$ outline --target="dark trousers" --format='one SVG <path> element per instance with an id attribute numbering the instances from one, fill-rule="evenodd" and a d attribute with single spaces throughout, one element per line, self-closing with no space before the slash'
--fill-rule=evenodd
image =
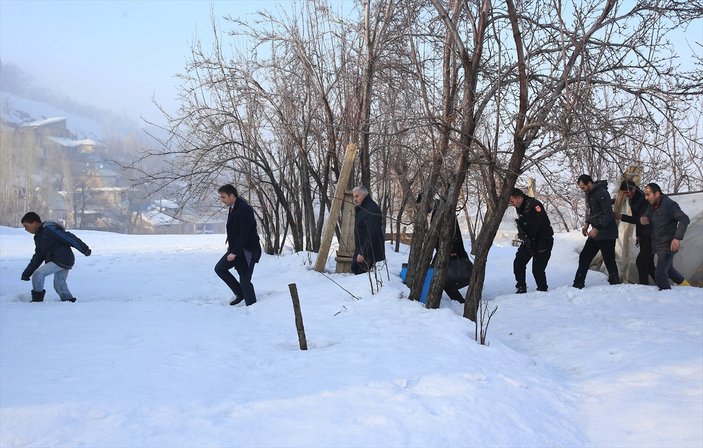
<path id="1" fill-rule="evenodd" d="M 584 286 L 587 272 L 592 261 L 600 250 L 603 257 L 604 263 L 609 274 L 609 283 L 614 284 L 619 283 L 619 275 L 617 265 L 615 259 L 615 247 L 616 239 L 596 240 L 588 237 L 579 257 L 579 263 L 574 282 L 574 286 L 580 287 Z"/>
<path id="2" fill-rule="evenodd" d="M 227 261 L 227 253 L 218 262 L 215 267 L 215 272 L 227 285 L 237 297 L 243 297 L 247 306 L 251 305 L 256 302 L 256 294 L 251 279 L 253 274 L 255 263 L 248 264 L 245 258 L 236 257 L 234 261 Z M 233 267 L 236 269 L 239 275 L 239 281 L 237 281 L 230 271 Z"/>
<path id="3" fill-rule="evenodd" d="M 652 242 L 651 237 L 645 236 L 639 240 L 639 253 L 636 259 L 636 263 L 638 274 L 638 284 L 649 285 L 649 277 L 655 278 L 654 254 L 652 250 Z"/>
<path id="4" fill-rule="evenodd" d="M 459 289 L 454 286 L 445 285 L 444 290 L 444 291 L 452 301 L 453 300 L 463 303 L 465 302 L 464 296 L 460 293 Z"/>
<path id="5" fill-rule="evenodd" d="M 513 268 L 517 286 L 526 286 L 526 266 L 532 258 L 532 273 L 537 285 L 537 290 L 544 291 L 548 290 L 546 275 L 545 271 L 551 256 L 551 249 L 533 254 L 531 250 L 527 248 L 522 244 L 518 249 L 514 261 Z"/>
<path id="6" fill-rule="evenodd" d="M 362 274 L 370 271 L 374 267 L 374 263 L 367 259 L 364 260 L 364 262 L 360 263 L 356 261 L 356 253 L 353 257 L 351 268 L 352 272 L 356 275 Z"/>
<path id="7" fill-rule="evenodd" d="M 675 253 L 669 252 L 657 252 L 657 262 L 655 272 L 655 282 L 660 290 L 671 289 L 669 279 L 678 284 L 685 280 L 684 276 L 677 271 L 673 266 L 673 260 Z"/>

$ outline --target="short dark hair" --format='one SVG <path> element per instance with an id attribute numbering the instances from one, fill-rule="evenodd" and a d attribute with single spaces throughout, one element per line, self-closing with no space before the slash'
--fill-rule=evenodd
<path id="1" fill-rule="evenodd" d="M 577 183 L 581 183 L 585 185 L 586 185 L 589 183 L 593 183 L 593 180 L 591 176 L 586 174 L 583 174 L 578 177 Z"/>
<path id="2" fill-rule="evenodd" d="M 519 188 L 513 188 L 510 195 L 512 197 L 519 197 L 517 196 L 523 197 L 525 196 L 524 192 Z"/>
<path id="3" fill-rule="evenodd" d="M 233 195 L 238 198 L 238 193 L 236 189 L 233 185 L 229 184 L 224 184 L 226 185 L 222 185 L 218 190 L 218 193 L 224 193 L 228 195 Z"/>
<path id="4" fill-rule="evenodd" d="M 42 222 L 40 217 L 37 213 L 33 212 L 28 212 L 22 217 L 21 222 L 22 223 Z"/>
<path id="5" fill-rule="evenodd" d="M 634 181 L 630 180 L 623 180 L 620 186 L 620 191 L 632 191 L 637 189 L 637 185 Z"/>
<path id="6" fill-rule="evenodd" d="M 658 184 L 654 183 L 648 183 L 645 188 L 649 188 L 651 192 L 655 193 L 657 192 L 662 193 L 661 187 Z"/>

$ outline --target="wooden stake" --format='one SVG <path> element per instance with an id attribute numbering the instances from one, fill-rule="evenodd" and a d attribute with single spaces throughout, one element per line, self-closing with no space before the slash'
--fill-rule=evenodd
<path id="1" fill-rule="evenodd" d="M 304 329 L 303 321 L 296 284 L 294 283 L 288 285 L 292 300 L 294 310 L 295 318 L 295 322 L 299 341 L 299 345 L 301 350 L 307 350 L 307 344 L 306 337 Z"/>
<path id="2" fill-rule="evenodd" d="M 336 187 L 335 194 L 326 224 L 323 232 L 320 249 L 316 261 L 314 269 L 318 272 L 324 272 L 326 262 L 330 249 L 332 240 L 344 197 L 344 193 L 347 187 L 357 151 L 357 145 L 351 142 L 346 148 L 345 157 L 340 174 L 339 182 Z"/>

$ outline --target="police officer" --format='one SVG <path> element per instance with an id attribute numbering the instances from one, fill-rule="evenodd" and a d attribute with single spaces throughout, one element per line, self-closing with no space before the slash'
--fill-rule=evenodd
<path id="1" fill-rule="evenodd" d="M 539 292 L 548 290 L 545 270 L 551 255 L 554 239 L 551 225 L 542 203 L 534 198 L 526 195 L 518 188 L 514 188 L 510 197 L 510 205 L 515 207 L 518 217 L 516 221 L 518 229 L 518 236 L 521 242 L 516 254 L 513 267 L 516 281 L 517 294 L 527 293 L 526 280 L 526 266 L 532 258 L 532 272 Z"/>

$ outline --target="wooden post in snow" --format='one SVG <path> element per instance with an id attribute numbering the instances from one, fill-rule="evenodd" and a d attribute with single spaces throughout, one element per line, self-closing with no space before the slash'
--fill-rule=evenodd
<path id="1" fill-rule="evenodd" d="M 528 181 L 528 195 L 536 198 L 536 180 L 533 178 L 529 178 Z"/>
<path id="2" fill-rule="evenodd" d="M 347 145 L 338 184 L 337 184 L 331 208 L 323 232 L 320 249 L 317 257 L 314 269 L 318 272 L 324 272 L 324 270 L 338 218 L 344 198 L 344 193 L 348 184 L 352 167 L 357 153 L 357 146 L 353 142 Z"/>
<path id="3" fill-rule="evenodd" d="M 296 327 L 299 341 L 299 345 L 301 350 L 307 350 L 307 344 L 306 337 L 304 329 L 303 321 L 296 284 L 294 283 L 288 285 L 292 300 L 294 310 L 295 320 Z"/>

